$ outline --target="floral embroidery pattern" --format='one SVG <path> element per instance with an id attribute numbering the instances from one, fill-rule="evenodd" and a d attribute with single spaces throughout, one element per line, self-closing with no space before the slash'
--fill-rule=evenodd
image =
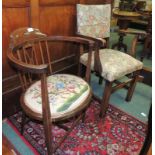
<path id="1" fill-rule="evenodd" d="M 72 75 L 62 74 L 56 74 L 58 75 L 53 75 L 48 77 L 47 80 L 48 93 L 49 101 L 51 109 L 51 112 L 62 112 L 68 109 L 72 106 L 73 106 L 73 103 L 79 99 L 83 93 L 87 93 L 89 89 L 89 87 L 87 83 L 82 79 L 78 77 Z M 39 81 L 35 83 L 27 90 L 26 94 L 25 92 L 25 97 L 24 99 L 26 104 L 32 107 L 33 109 L 41 111 L 42 107 L 41 102 L 42 104 L 41 91 L 41 82 Z"/>
<path id="2" fill-rule="evenodd" d="M 117 79 L 127 74 L 134 72 L 134 71 L 142 69 L 143 65 L 143 63 L 127 54 L 124 53 L 116 50 L 108 49 L 103 49 L 99 51 L 100 58 L 102 67 L 102 76 L 106 79 L 110 81 L 116 80 Z M 80 59 L 80 62 L 85 65 L 87 64 L 88 57 L 88 53 L 86 53 L 82 55 Z M 91 69 L 94 70 L 94 55 L 93 53 L 91 64 Z"/>
<path id="3" fill-rule="evenodd" d="M 110 4 L 100 5 L 84 5 L 78 4 L 77 7 L 77 23 L 78 31 L 80 34 L 92 37 L 99 38 L 106 38 L 110 36 L 110 24 L 111 12 L 111 8 Z"/>

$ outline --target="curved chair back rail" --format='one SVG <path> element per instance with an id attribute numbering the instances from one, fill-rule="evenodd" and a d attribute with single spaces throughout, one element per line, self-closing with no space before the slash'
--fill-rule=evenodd
<path id="1" fill-rule="evenodd" d="M 14 66 L 20 70 L 23 70 L 24 72 L 39 73 L 43 73 L 47 72 L 47 68 L 48 66 L 51 74 L 52 72 L 52 66 L 51 68 L 52 62 L 50 58 L 50 54 L 49 43 L 52 42 L 66 42 L 75 43 L 80 45 L 80 44 L 88 47 L 88 51 L 91 51 L 94 45 L 94 41 L 78 37 L 57 36 L 51 36 L 49 37 L 39 38 L 35 38 L 28 40 L 30 41 L 25 41 L 21 43 L 16 45 L 12 50 L 10 48 L 8 51 L 7 55 L 10 61 Z M 31 52 L 29 52 L 25 51 L 29 48 L 31 48 Z M 39 56 L 36 55 L 40 54 L 41 60 L 37 60 Z M 46 62 L 45 58 L 45 54 L 47 58 L 48 56 L 48 61 Z M 30 57 L 31 55 L 29 54 L 33 54 L 34 58 Z M 45 47 L 42 46 L 46 45 L 45 46 Z"/>
<path id="2" fill-rule="evenodd" d="M 24 72 L 34 73 L 38 74 L 41 73 L 45 73 L 52 74 L 52 65 L 53 63 L 51 59 L 52 58 L 51 53 L 52 51 L 49 46 L 50 46 L 50 43 L 55 42 L 68 42 L 82 46 L 85 46 L 81 49 L 85 48 L 86 45 L 89 52 L 90 51 L 92 50 L 94 45 L 94 41 L 89 40 L 78 37 L 57 36 L 51 36 L 49 37 L 39 38 L 35 38 L 28 40 L 30 41 L 25 41 L 16 45 L 12 50 L 10 49 L 9 49 L 7 54 L 8 58 L 13 65 L 20 70 L 21 70 Z M 87 74 L 87 78 L 85 79 L 88 81 L 90 77 L 88 77 L 89 74 Z M 88 69 L 89 71 L 89 64 L 88 65 Z M 78 53 L 78 51 L 74 51 L 77 53 Z M 89 60 L 89 63 L 90 63 L 91 60 Z M 91 58 L 91 54 L 90 52 L 90 56 Z M 90 71 L 86 72 L 88 73 Z"/>

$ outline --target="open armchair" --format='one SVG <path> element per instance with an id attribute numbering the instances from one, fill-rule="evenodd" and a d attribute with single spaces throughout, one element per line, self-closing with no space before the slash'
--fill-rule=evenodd
<path id="1" fill-rule="evenodd" d="M 76 124 L 82 117 L 84 122 L 84 115 L 86 110 L 89 105 L 91 98 L 92 94 L 91 89 L 88 83 L 90 76 L 90 66 L 92 49 L 94 45 L 94 42 L 78 37 L 56 36 L 47 37 L 45 36 L 43 37 L 24 39 L 24 32 L 23 34 L 23 40 L 25 41 L 19 43 L 14 46 L 12 45 L 8 52 L 8 58 L 12 66 L 18 71 L 21 84 L 23 92 L 20 101 L 23 112 L 22 127 L 21 132 L 23 132 L 25 121 L 25 115 L 36 120 L 43 122 L 45 134 L 45 138 L 47 149 L 49 155 L 53 154 L 65 139 L 72 130 Z M 53 67 L 57 60 L 52 61 L 53 55 L 53 51 L 55 50 L 59 51 L 61 49 L 55 48 L 63 46 L 68 45 L 65 47 L 72 47 L 71 50 L 75 49 L 79 49 L 81 47 L 87 47 L 89 54 L 87 69 L 85 78 L 83 79 L 77 76 L 69 74 L 55 74 Z M 54 146 L 54 143 L 52 137 L 52 125 L 58 125 L 58 126 L 66 130 L 66 134 L 62 138 L 57 145 Z M 71 118 L 75 118 L 70 128 L 62 124 L 67 121 L 71 120 Z M 80 50 L 76 50 L 75 53 L 76 53 Z M 73 48 L 74 45 L 77 48 Z M 29 34 L 31 37 L 31 32 Z M 63 58 L 60 59 L 63 60 Z"/>
<path id="2" fill-rule="evenodd" d="M 132 97 L 136 84 L 136 83 L 139 79 L 139 73 L 143 66 L 142 62 L 139 61 L 134 58 L 128 54 L 122 52 L 117 50 L 114 50 L 103 47 L 103 46 L 99 38 L 105 38 L 107 39 L 110 35 L 110 17 L 111 9 L 110 4 L 102 5 L 88 5 L 78 4 L 77 7 L 77 34 L 86 38 L 88 38 L 93 40 L 97 43 L 95 45 L 96 47 L 93 52 L 93 55 L 91 65 L 91 69 L 99 74 L 105 81 L 105 87 L 103 97 L 101 101 L 101 109 L 100 116 L 105 116 L 106 111 L 108 107 L 110 95 L 115 91 L 123 87 L 127 88 L 128 90 L 126 98 L 127 101 L 130 101 Z M 86 66 L 88 59 L 88 54 L 86 51 L 81 57 L 80 62 L 85 66 Z M 117 80 L 127 75 L 129 77 L 131 77 L 125 82 L 121 83 Z M 135 49 L 136 44 L 136 40 L 133 40 L 132 50 L 132 54 Z M 113 86 L 114 83 L 118 85 Z M 100 48 L 102 47 L 103 49 Z"/>

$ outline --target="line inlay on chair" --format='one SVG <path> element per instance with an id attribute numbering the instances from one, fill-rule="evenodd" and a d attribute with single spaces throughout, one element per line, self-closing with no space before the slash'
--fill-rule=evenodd
<path id="1" fill-rule="evenodd" d="M 93 40 L 96 41 L 96 47 L 93 52 L 93 54 L 91 66 L 91 70 L 97 72 L 105 81 L 105 86 L 102 100 L 100 100 L 101 104 L 101 109 L 100 116 L 104 117 L 106 113 L 108 106 L 111 93 L 123 87 L 127 88 L 128 90 L 126 98 L 127 101 L 130 101 L 132 97 L 136 84 L 137 81 L 139 81 L 140 77 L 139 75 L 144 63 L 141 62 L 129 55 L 120 51 L 106 48 L 100 49 L 101 45 L 103 47 L 101 44 L 100 40 L 97 38 L 106 38 L 110 36 L 110 17 L 111 9 L 110 4 L 100 5 L 90 5 L 78 4 L 77 7 L 77 34 L 84 37 L 84 38 L 88 38 Z M 86 65 L 88 60 L 88 54 L 86 51 L 81 57 L 80 62 L 84 65 Z M 121 83 L 117 80 L 127 75 L 130 79 L 125 82 Z M 133 41 L 132 50 L 134 50 L 136 45 L 135 41 Z M 119 84 L 113 87 L 113 83 Z M 131 52 L 134 53 L 133 51 Z"/>
<path id="2" fill-rule="evenodd" d="M 90 103 L 92 97 L 92 93 L 91 89 L 89 85 L 90 75 L 90 69 L 92 50 L 95 42 L 89 40 L 78 37 L 55 36 L 47 37 L 45 36 L 41 38 L 29 38 L 29 40 L 24 41 L 9 49 L 8 54 L 8 58 L 11 64 L 18 70 L 21 83 L 23 90 L 20 100 L 22 108 L 24 112 L 23 116 L 23 120 L 21 132 L 24 132 L 25 114 L 35 120 L 42 121 L 44 125 L 44 129 L 45 137 L 48 153 L 50 155 L 54 153 L 74 127 L 81 119 L 84 121 L 85 112 Z M 54 74 L 52 58 L 52 53 L 56 43 L 64 44 L 64 45 L 68 44 L 75 45 L 78 47 L 76 52 L 78 52 L 81 46 L 87 47 L 89 52 L 87 68 L 86 75 L 84 79 L 78 76 L 69 74 L 64 74 L 60 73 L 58 74 Z M 52 136 L 51 130 L 53 124 L 57 125 L 67 131 L 63 138 L 58 142 L 60 143 L 54 146 Z M 69 119 L 74 118 L 74 122 L 72 124 L 70 128 L 68 128 L 61 123 L 71 120 Z"/>

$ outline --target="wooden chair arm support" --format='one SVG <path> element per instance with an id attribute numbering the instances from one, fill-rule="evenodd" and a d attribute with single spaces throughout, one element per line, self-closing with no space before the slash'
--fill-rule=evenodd
<path id="1" fill-rule="evenodd" d="M 14 66 L 20 70 L 23 70 L 24 72 L 35 73 L 35 74 L 46 73 L 47 71 L 48 66 L 47 64 L 39 65 L 27 64 L 22 62 L 14 57 L 11 52 L 8 52 L 7 54 L 9 62 Z"/>
<path id="2" fill-rule="evenodd" d="M 76 33 L 77 36 L 87 39 L 95 41 L 97 47 L 98 45 L 100 49 L 100 47 L 103 47 L 103 43 L 104 42 L 99 39 L 93 37 L 82 35 L 78 33 Z M 106 42 L 105 45 L 104 46 L 106 46 Z"/>
<path id="3" fill-rule="evenodd" d="M 141 36 L 141 34 L 136 34 L 138 35 L 135 35 L 132 41 L 131 46 L 131 50 L 127 53 L 130 55 L 134 57 L 135 57 L 136 49 L 138 41 L 139 36 Z"/>
<path id="4" fill-rule="evenodd" d="M 101 74 L 102 73 L 101 60 L 100 62 L 99 51 L 100 47 L 104 47 L 100 45 L 102 44 L 103 46 L 103 42 L 101 40 L 91 37 L 82 35 L 77 33 L 78 36 L 85 38 L 90 39 L 94 41 L 95 41 L 96 45 L 95 46 L 94 52 L 95 50 L 94 59 L 95 59 L 94 62 L 94 70 L 98 73 L 96 74 Z"/>
<path id="5" fill-rule="evenodd" d="M 72 42 L 84 44 L 91 46 L 89 47 L 93 47 L 95 46 L 95 42 L 92 40 L 85 38 L 79 37 L 63 36 L 48 36 L 50 37 L 37 38 L 31 39 L 33 40 L 25 41 L 19 44 L 15 47 L 13 48 L 13 52 L 14 51 L 23 46 L 24 44 L 24 46 L 30 43 L 34 43 L 38 41 L 54 41 L 52 42 L 61 41 Z"/>
<path id="6" fill-rule="evenodd" d="M 76 37 L 72 36 L 51 36 L 47 37 L 47 40 L 56 41 L 60 41 L 75 42 L 85 44 L 89 44 L 90 46 L 94 46 L 95 42 L 92 40 L 88 38 L 84 38 L 79 36 L 79 37 L 74 36 Z"/>

